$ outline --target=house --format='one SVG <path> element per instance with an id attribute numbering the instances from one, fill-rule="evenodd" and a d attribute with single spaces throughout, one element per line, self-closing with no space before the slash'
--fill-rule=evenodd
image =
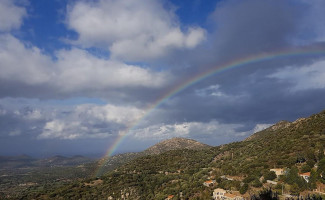
<path id="1" fill-rule="evenodd" d="M 277 185 L 277 182 L 275 181 L 267 180 L 266 182 L 270 184 Z"/>
<path id="2" fill-rule="evenodd" d="M 220 176 L 220 178 L 231 181 L 235 180 L 234 179 L 226 176 L 224 175 L 222 176 Z"/>
<path id="3" fill-rule="evenodd" d="M 281 168 L 273 168 L 275 169 L 271 169 L 269 170 L 275 172 L 276 176 L 279 177 L 280 175 L 284 175 L 285 173 L 285 169 Z"/>
<path id="4" fill-rule="evenodd" d="M 218 188 L 214 190 L 213 195 L 213 199 L 215 200 L 219 200 L 224 199 L 224 196 L 226 192 L 226 190 L 219 188 Z"/>
<path id="5" fill-rule="evenodd" d="M 310 172 L 305 172 L 307 173 L 299 173 L 299 176 L 303 177 L 306 182 L 308 183 L 310 178 Z"/>
<path id="6" fill-rule="evenodd" d="M 219 188 L 218 188 L 214 190 L 213 195 L 213 199 L 216 200 L 244 200 L 244 198 L 243 197 L 239 195 L 233 194 L 226 192 L 226 190 Z"/>
<path id="7" fill-rule="evenodd" d="M 213 180 L 209 180 L 207 181 L 206 181 L 202 184 L 207 187 L 213 186 L 213 184 L 217 181 Z"/>
<path id="8" fill-rule="evenodd" d="M 174 195 L 170 195 L 164 200 L 169 200 L 173 199 Z"/>
<path id="9" fill-rule="evenodd" d="M 223 199 L 228 200 L 243 200 L 245 199 L 241 196 L 233 194 L 227 193 L 226 192 L 224 196 L 226 197 Z"/>

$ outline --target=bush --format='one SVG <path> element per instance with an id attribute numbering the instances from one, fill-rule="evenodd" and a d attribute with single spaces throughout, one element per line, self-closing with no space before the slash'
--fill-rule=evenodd
<path id="1" fill-rule="evenodd" d="M 257 179 L 256 179 L 252 182 L 252 186 L 255 187 L 262 187 L 262 183 Z"/>
<path id="2" fill-rule="evenodd" d="M 264 179 L 267 180 L 274 180 L 276 177 L 277 179 L 277 177 L 274 171 L 270 171 L 268 172 L 264 175 Z"/>
<path id="3" fill-rule="evenodd" d="M 311 167 L 307 164 L 304 164 L 301 169 L 302 174 L 303 173 L 310 172 L 311 171 Z"/>
<path id="4" fill-rule="evenodd" d="M 240 191 L 239 189 L 240 194 L 245 194 L 247 192 L 248 188 L 248 184 L 246 182 L 240 189 Z"/>

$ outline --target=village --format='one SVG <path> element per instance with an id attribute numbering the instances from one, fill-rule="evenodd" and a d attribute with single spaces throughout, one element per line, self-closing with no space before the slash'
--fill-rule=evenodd
<path id="1" fill-rule="evenodd" d="M 217 185 L 218 185 L 216 180 L 207 180 L 202 184 L 206 187 L 211 188 L 215 188 L 212 195 L 211 199 L 216 200 L 247 200 L 252 198 L 253 193 L 247 192 L 243 193 L 239 191 L 233 190 L 227 190 L 222 188 L 218 188 Z M 288 172 L 288 169 L 280 168 L 274 168 L 269 171 L 274 173 L 276 177 L 274 180 L 267 180 L 263 181 L 265 177 L 261 177 L 260 180 L 262 182 L 266 182 L 263 184 L 263 188 L 267 188 L 271 189 L 278 185 L 281 185 L 281 195 L 278 195 L 280 199 L 293 199 L 297 196 L 291 195 L 289 191 L 285 191 L 285 187 L 283 182 L 279 181 L 281 176 L 285 176 Z M 312 191 L 307 191 L 303 193 L 304 195 L 313 194 L 325 194 L 325 193 L 321 192 L 325 189 L 325 184 L 318 184 L 316 189 Z M 233 177 L 223 175 L 219 177 L 228 181 L 234 181 L 234 180 L 238 181 L 243 181 L 243 177 Z M 311 174 L 309 171 L 304 173 L 297 174 L 307 183 L 309 182 Z M 164 200 L 171 200 L 175 199 L 175 195 L 170 195 Z M 262 189 L 256 189 L 255 192 L 258 192 Z M 241 182 L 242 187 L 245 183 Z M 179 197 L 182 197 L 181 193 Z"/>

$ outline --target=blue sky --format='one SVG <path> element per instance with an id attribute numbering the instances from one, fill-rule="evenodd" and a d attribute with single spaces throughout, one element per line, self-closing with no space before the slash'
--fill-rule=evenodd
<path id="1" fill-rule="evenodd" d="M 253 63 L 216 74 L 200 81 L 174 95 L 148 114 L 148 109 L 163 96 L 192 77 L 228 62 L 258 55 L 262 53 L 269 54 L 285 50 L 289 52 L 300 51 L 310 52 L 316 49 L 325 52 L 325 26 L 324 1 L 240 0 L 207 1 L 195 0 L 188 1 L 174 0 L 120 0 L 73 0 L 36 1 L 26 0 L 1 0 L 0 6 L 0 153 L 5 155 L 29 154 L 35 156 L 47 156 L 57 154 L 70 155 L 81 154 L 93 156 L 101 155 L 124 134 L 128 135 L 115 153 L 130 151 L 140 151 L 161 140 L 173 137 L 187 137 L 212 145 L 217 145 L 240 140 L 281 120 L 293 120 L 322 111 L 325 107 L 325 54 L 303 54 L 292 57 L 285 57 Z"/>

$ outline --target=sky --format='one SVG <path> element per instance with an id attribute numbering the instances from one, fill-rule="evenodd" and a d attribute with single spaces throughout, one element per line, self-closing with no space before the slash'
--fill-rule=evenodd
<path id="1" fill-rule="evenodd" d="M 174 137 L 190 138 L 214 146 L 244 139 L 255 132 L 262 130 L 281 120 L 292 121 L 325 110 L 325 1 L 319 0 L 174 0 L 59 0 L 47 1 L 25 0 L 0 0 L 0 155 L 14 155 L 25 154 L 42 157 L 53 155 L 73 155 L 100 156 L 105 155 L 108 149 L 113 148 L 112 154 L 133 151 L 141 151 L 159 141 Z M 227 68 L 231 62 L 239 64 L 244 60 L 252 60 L 245 64 Z M 266 54 L 268 59 L 253 59 Z M 202 77 L 214 71 L 210 76 Z"/>

